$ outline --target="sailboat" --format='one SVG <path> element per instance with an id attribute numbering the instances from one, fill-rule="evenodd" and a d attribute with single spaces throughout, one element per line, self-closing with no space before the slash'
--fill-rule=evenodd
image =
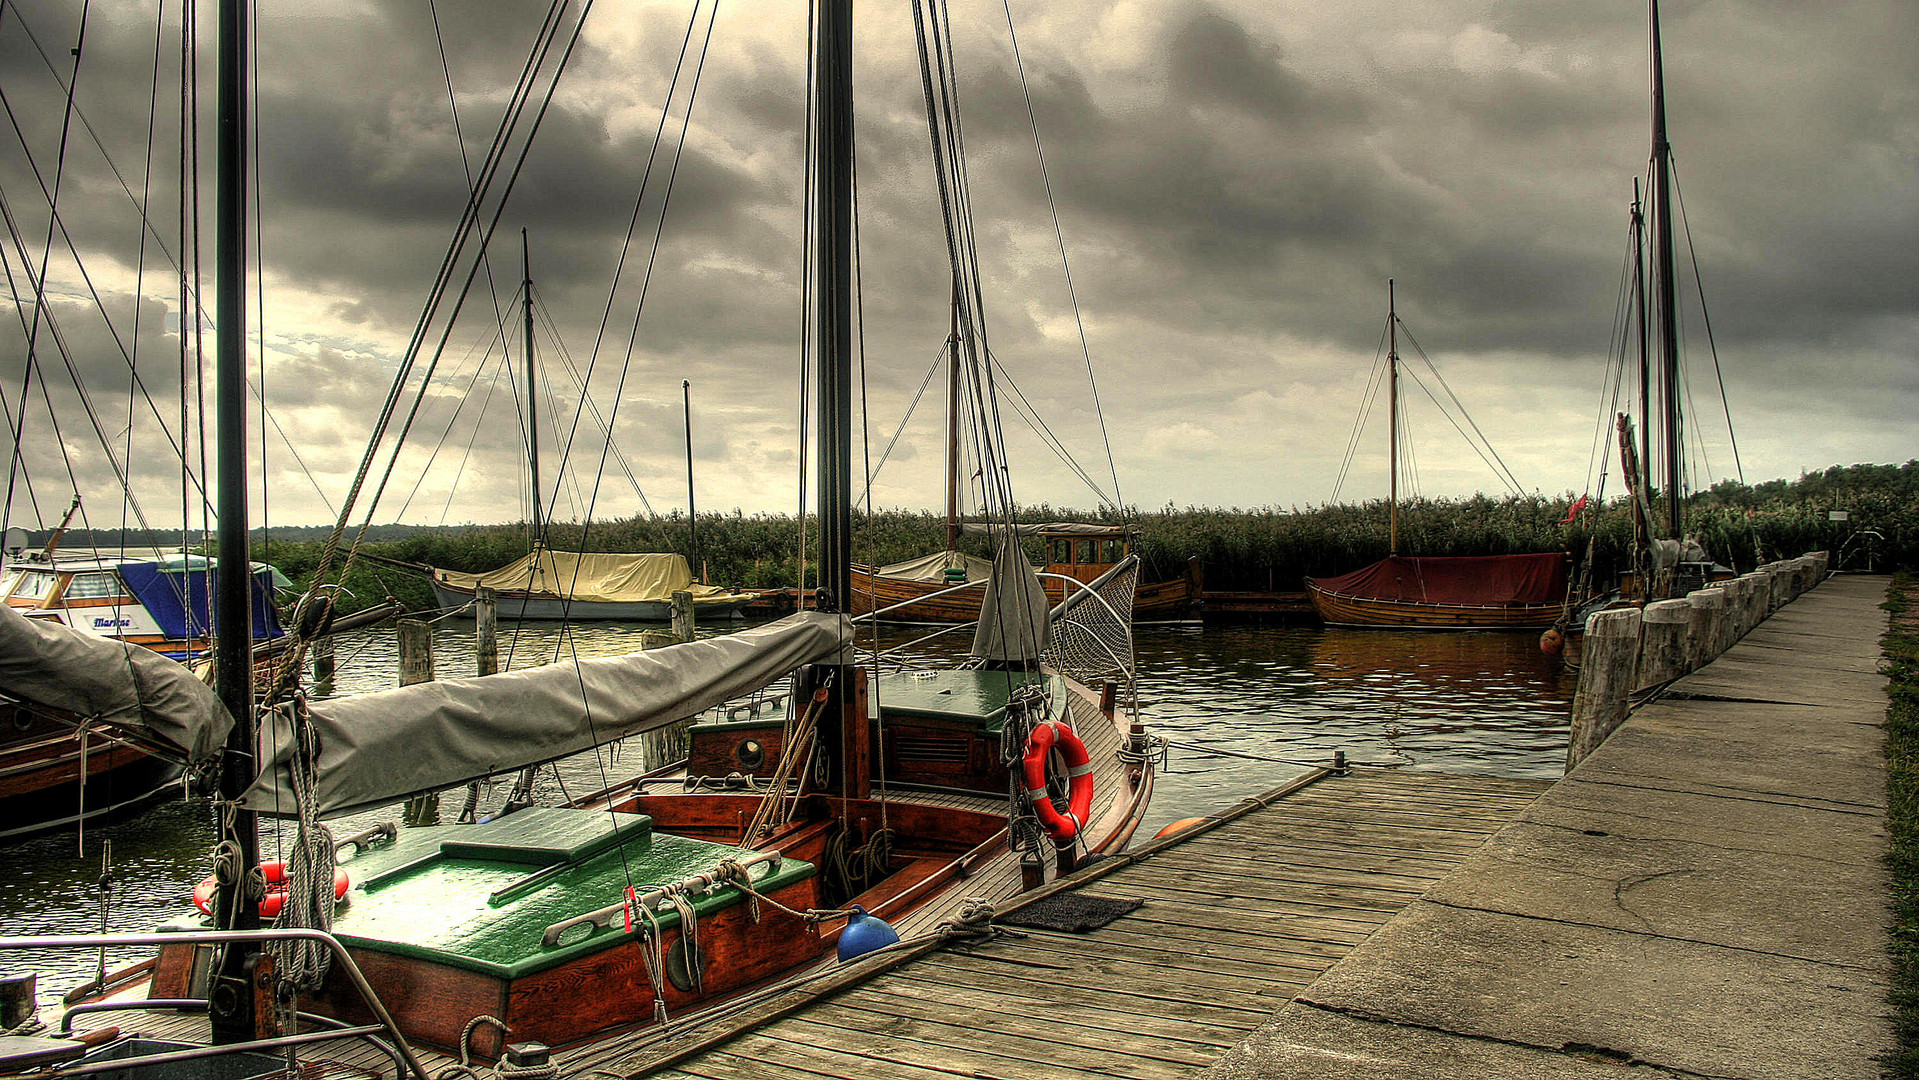
<path id="1" fill-rule="evenodd" d="M 1389 281 L 1388 349 L 1389 453 L 1389 553 L 1386 559 L 1337 577 L 1307 578 L 1305 582 L 1313 607 L 1329 626 L 1375 628 L 1475 630 L 1521 630 L 1547 628 L 1562 616 L 1568 584 L 1567 555 L 1559 553 L 1453 557 L 1416 557 L 1399 555 L 1398 518 L 1399 380 L 1398 321 L 1393 283 Z"/>
<path id="2" fill-rule="evenodd" d="M 976 664 L 961 672 L 872 672 L 853 662 L 851 596 L 852 206 L 851 1 L 824 3 L 815 30 L 814 333 L 821 535 L 818 608 L 738 633 L 625 656 L 581 660 L 328 701 L 278 699 L 255 730 L 249 665 L 222 669 L 221 690 L 236 721 L 221 763 L 222 861 L 212 884 L 212 926 L 245 930 L 260 918 L 254 814 L 297 816 L 303 829 L 295 852 L 332 851 L 316 821 L 536 764 L 680 721 L 747 695 L 762 727 L 749 733 L 727 714 L 694 726 L 695 754 L 718 748 L 727 776 L 691 763 L 669 779 L 646 774 L 567 806 L 519 810 L 483 823 L 409 830 L 352 860 L 337 912 L 329 865 L 308 867 L 317 915 L 331 911 L 331 933 L 309 937 L 340 948 L 324 974 L 288 959 L 269 971 L 251 936 L 209 933 L 206 920 L 187 915 L 169 927 L 145 991 L 153 1006 L 207 1000 L 215 1041 L 260 1046 L 382 1033 L 396 1068 L 424 1078 L 413 1043 L 536 1068 L 548 1052 L 654 1029 L 784 973 L 807 970 L 830 948 L 847 957 L 950 917 L 964 897 L 1000 897 L 1124 846 L 1137 826 L 1153 785 L 1152 755 L 1113 665 L 1131 666 L 1125 627 L 1133 560 L 1050 610 L 1033 571 L 1003 543 L 974 639 Z M 223 557 L 243 557 L 244 485 L 222 486 Z M 311 1031 L 255 1042 L 289 998 Z M 297 883 L 286 889 L 280 934 L 297 905 Z M 215 739 L 210 717 L 194 728 L 199 743 Z"/>
<path id="3" fill-rule="evenodd" d="M 697 581 L 687 558 L 675 552 L 584 552 L 555 549 L 546 544 L 539 453 L 533 281 L 526 237 L 523 231 L 524 272 L 522 286 L 527 415 L 527 440 L 534 539 L 527 556 L 488 572 L 470 573 L 423 565 L 440 608 L 454 611 L 468 606 L 482 589 L 493 590 L 503 615 L 514 620 L 577 621 L 604 620 L 665 622 L 671 618 L 673 593 L 690 593 L 697 620 L 736 619 L 757 597 Z"/>

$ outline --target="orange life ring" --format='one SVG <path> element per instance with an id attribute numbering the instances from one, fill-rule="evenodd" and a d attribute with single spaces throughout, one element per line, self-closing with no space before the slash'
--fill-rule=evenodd
<path id="1" fill-rule="evenodd" d="M 1048 835 L 1058 842 L 1066 842 L 1076 837 L 1090 815 L 1094 792 L 1093 766 L 1085 745 L 1070 727 L 1050 721 L 1036 725 L 1029 737 L 1023 757 L 1023 771 L 1029 803 Z M 1060 751 L 1068 768 L 1069 784 L 1069 804 L 1064 815 L 1055 807 L 1047 789 L 1046 771 L 1049 757 L 1055 748 Z"/>
<path id="2" fill-rule="evenodd" d="M 259 913 L 262 919 L 276 918 L 283 908 L 287 895 L 286 862 L 277 860 L 259 864 L 259 868 L 266 883 L 266 891 L 260 902 Z M 207 914 L 213 914 L 213 899 L 217 886 L 216 877 L 209 875 L 193 889 L 193 900 L 199 910 Z M 349 887 L 349 878 L 344 868 L 336 866 L 334 870 L 335 901 L 343 898 Z"/>

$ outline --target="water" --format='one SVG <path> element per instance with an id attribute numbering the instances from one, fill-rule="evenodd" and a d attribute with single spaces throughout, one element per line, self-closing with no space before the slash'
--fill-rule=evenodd
<path id="1" fill-rule="evenodd" d="M 1142 629 L 1136 638 L 1142 715 L 1150 729 L 1172 743 L 1140 838 L 1179 818 L 1202 815 L 1278 786 L 1342 749 L 1354 763 L 1419 770 L 1541 778 L 1561 775 L 1575 678 L 1565 666 L 1540 654 L 1532 634 L 1412 633 L 1292 627 L 1210 627 L 1203 630 Z M 117 930 L 141 930 L 183 913 L 192 885 L 205 875 L 215 830 L 205 802 L 179 801 L 157 805 L 131 820 L 87 829 L 83 855 L 71 831 L 0 848 L 0 934 L 82 933 L 99 928 L 101 854 L 111 843 L 110 925 Z M 562 657 L 614 655 L 638 648 L 642 625 L 604 624 L 570 628 L 539 624 L 501 640 L 501 665 L 523 668 Z M 397 662 L 393 632 L 376 629 L 341 636 L 337 648 L 339 693 L 356 693 L 393 686 Z M 541 773 L 537 794 L 548 801 L 587 792 L 644 768 L 638 748 L 615 746 Z M 96 958 L 66 953 L 47 956 L 0 955 L 0 972 L 40 970 L 43 1004 L 95 973 Z M 473 623 L 455 620 L 435 627 L 436 676 L 449 679 L 474 673 Z M 397 806 L 331 823 L 337 837 L 400 815 Z M 915 651 L 942 658 L 965 650 L 969 635 L 951 634 Z M 279 857 L 282 830 L 266 822 L 261 843 L 264 858 Z M 108 971 L 143 958 L 144 950 L 123 950 L 108 956 Z M 888 630 L 881 643 L 890 649 L 914 635 Z M 458 814 L 462 797 L 445 796 L 444 816 Z M 482 804 L 495 806 L 505 793 L 501 784 Z"/>

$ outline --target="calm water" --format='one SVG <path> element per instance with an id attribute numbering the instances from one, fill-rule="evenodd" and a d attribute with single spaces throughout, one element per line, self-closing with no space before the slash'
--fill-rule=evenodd
<path id="1" fill-rule="evenodd" d="M 1137 639 L 1142 712 L 1150 728 L 1173 744 L 1141 837 L 1178 818 L 1203 814 L 1274 787 L 1342 749 L 1353 762 L 1422 770 L 1552 779 L 1561 773 L 1574 677 L 1564 666 L 1539 654 L 1532 634 L 1358 632 L 1304 627 L 1216 627 L 1203 630 L 1144 630 Z M 214 829 L 206 804 L 179 800 L 159 805 L 131 820 L 87 830 L 83 855 L 72 832 L 0 848 L 0 934 L 73 933 L 99 928 L 101 854 L 111 845 L 110 925 L 117 930 L 141 930 L 181 912 L 193 884 L 206 874 Z M 502 663 L 521 668 L 563 657 L 619 654 L 639 647 L 640 625 L 538 627 L 501 642 Z M 343 636 L 337 652 L 341 694 L 394 686 L 396 662 L 392 632 L 373 630 Z M 642 765 L 636 747 L 614 747 L 541 773 L 541 791 L 548 798 L 594 790 Z M 40 970 L 43 1004 L 94 973 L 95 960 L 70 954 L 30 958 L 0 954 L 0 971 Z M 449 621 L 435 631 L 436 674 L 442 678 L 473 674 L 472 622 Z M 398 806 L 331 825 L 340 838 L 371 822 L 399 818 Z M 929 657 L 964 649 L 963 635 L 954 634 L 922 648 Z M 269 826 L 261 846 L 267 858 L 278 857 L 279 834 Z M 108 957 L 109 970 L 141 957 L 135 950 Z M 448 795 L 446 814 L 457 814 L 460 796 Z M 910 635 L 889 633 L 882 643 L 891 647 Z"/>

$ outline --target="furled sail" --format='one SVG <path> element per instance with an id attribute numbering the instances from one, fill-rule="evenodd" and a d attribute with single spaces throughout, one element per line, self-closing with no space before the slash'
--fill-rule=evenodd
<path id="1" fill-rule="evenodd" d="M 996 544 L 992 573 L 987 584 L 972 649 L 972 656 L 991 661 L 1025 661 L 1038 659 L 1046 648 L 1049 638 L 1049 600 L 1035 570 L 1010 536 L 1003 536 Z"/>
<path id="2" fill-rule="evenodd" d="M 509 565 L 477 575 L 437 569 L 434 576 L 443 583 L 469 591 L 482 586 L 503 594 L 545 593 L 585 602 L 664 601 L 677 591 L 688 591 L 697 599 L 728 594 L 724 588 L 696 583 L 685 557 L 676 553 L 586 553 L 551 549 L 543 546 Z"/>
<path id="3" fill-rule="evenodd" d="M 844 618 L 804 611 L 769 624 L 731 634 L 621 656 L 562 663 L 481 677 L 420 683 L 387 691 L 312 703 L 307 709 L 318 757 L 314 812 L 327 816 L 345 814 L 551 760 L 671 723 L 763 686 L 809 662 L 837 662 L 852 640 Z M 260 736 L 262 771 L 242 805 L 264 813 L 288 816 L 296 811 L 290 772 L 297 752 L 294 724 L 284 710 L 264 719 Z"/>
<path id="4" fill-rule="evenodd" d="M 5 605 L 0 605 L 0 694 L 93 723 L 109 725 L 163 756 L 187 763 L 203 761 L 222 746 L 234 722 L 212 689 L 184 665 L 141 646 L 85 633 L 48 619 L 29 618 Z"/>

